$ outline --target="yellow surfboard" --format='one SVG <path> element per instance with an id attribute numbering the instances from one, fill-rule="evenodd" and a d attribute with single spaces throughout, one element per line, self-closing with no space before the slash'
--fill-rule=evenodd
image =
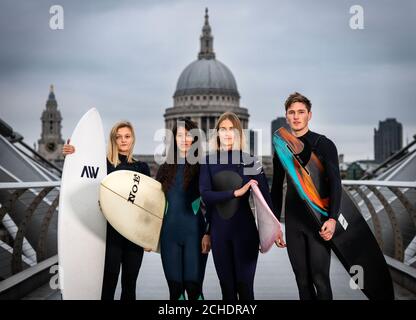
<path id="1" fill-rule="evenodd" d="M 144 248 L 151 249 L 156 252 L 160 252 L 159 243 L 160 233 L 166 206 L 165 196 L 162 190 L 161 184 L 157 181 L 145 175 L 133 171 L 125 170 L 121 170 L 113 172 L 105 177 L 100 184 L 100 203 L 102 211 L 108 222 L 123 236 L 134 243 Z"/>

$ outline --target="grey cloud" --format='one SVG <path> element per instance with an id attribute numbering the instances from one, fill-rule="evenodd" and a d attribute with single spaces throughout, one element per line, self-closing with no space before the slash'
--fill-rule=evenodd
<path id="1" fill-rule="evenodd" d="M 64 117 L 63 134 L 68 137 L 82 113 L 93 105 L 100 110 L 107 130 L 118 119 L 130 119 L 136 124 L 140 139 L 137 151 L 149 153 L 154 150 L 153 131 L 163 125 L 164 109 L 172 106 L 172 97 L 179 74 L 197 55 L 205 5 L 209 7 L 217 58 L 229 66 L 236 78 L 242 100 L 242 105 L 249 108 L 251 126 L 264 128 L 263 152 L 270 151 L 270 122 L 273 117 L 283 115 L 283 103 L 288 94 L 296 90 L 308 95 L 312 99 L 314 114 L 312 128 L 321 131 L 336 141 L 340 150 L 352 159 L 372 157 L 372 131 L 379 121 L 393 116 L 404 124 L 405 132 L 416 132 L 416 116 L 413 111 L 416 101 L 416 44 L 414 32 L 416 28 L 415 3 L 410 0 L 395 3 L 386 0 L 362 2 L 365 12 L 365 30 L 354 31 L 349 28 L 349 7 L 361 1 L 254 1 L 198 1 L 60 1 L 65 11 L 65 31 L 52 31 L 48 28 L 49 8 L 56 1 L 3 1 L 0 5 L 0 41 L 6 44 L 0 48 L 0 116 L 23 134 L 30 143 L 40 136 L 40 116 L 47 97 L 49 84 L 54 82 L 59 106 Z"/>

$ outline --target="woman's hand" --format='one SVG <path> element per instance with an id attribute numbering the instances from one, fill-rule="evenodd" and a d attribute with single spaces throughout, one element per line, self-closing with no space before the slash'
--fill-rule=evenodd
<path id="1" fill-rule="evenodd" d="M 66 144 L 63 145 L 62 152 L 64 155 L 68 155 L 74 153 L 75 151 L 75 147 L 72 145 L 70 145 L 70 139 L 68 139 Z"/>
<path id="2" fill-rule="evenodd" d="M 281 229 L 279 229 L 279 231 L 276 237 L 275 244 L 280 248 L 285 248 L 286 246 L 286 242 L 285 244 L 283 233 Z"/>
<path id="3" fill-rule="evenodd" d="M 211 248 L 211 244 L 210 235 L 206 235 L 208 234 L 204 235 L 201 242 L 202 252 L 204 254 L 208 254 Z"/>
<path id="4" fill-rule="evenodd" d="M 259 183 L 256 180 L 252 179 L 248 182 L 242 187 L 241 188 L 234 191 L 234 196 L 236 197 L 240 197 L 244 195 L 250 188 L 253 184 L 257 185 Z"/>

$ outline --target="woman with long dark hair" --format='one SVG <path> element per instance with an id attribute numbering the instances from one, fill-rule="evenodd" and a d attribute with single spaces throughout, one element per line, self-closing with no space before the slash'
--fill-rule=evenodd
<path id="1" fill-rule="evenodd" d="M 203 299 L 202 286 L 207 258 L 210 247 L 209 236 L 204 236 L 205 226 L 205 220 L 201 210 L 198 184 L 199 180 L 199 149 L 194 150 L 193 146 L 200 142 L 198 138 L 198 128 L 193 121 L 186 119 L 180 119 L 172 130 L 172 136 L 167 145 L 166 160 L 160 167 L 156 178 L 161 184 L 167 200 L 167 210 L 163 222 L 160 240 L 160 246 L 162 262 L 165 275 L 168 284 L 171 300 L 185 299 L 185 292 L 189 300 Z M 189 161 L 192 156 L 193 161 Z"/>

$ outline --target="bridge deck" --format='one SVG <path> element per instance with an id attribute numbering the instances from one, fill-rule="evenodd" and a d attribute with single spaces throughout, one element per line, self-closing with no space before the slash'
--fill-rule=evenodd
<path id="1" fill-rule="evenodd" d="M 256 299 L 269 300 L 295 300 L 299 299 L 295 280 L 289 260 L 286 249 L 280 249 L 274 246 L 268 253 L 259 255 L 259 257 L 254 286 Z M 168 289 L 164 275 L 161 262 L 160 255 L 155 253 L 145 253 L 137 284 L 137 299 L 142 300 L 149 299 L 164 300 L 169 298 Z M 367 299 L 361 291 L 351 289 L 349 285 L 349 276 L 335 255 L 332 255 L 330 274 L 334 298 L 338 300 L 363 300 Z M 215 300 L 221 299 L 221 293 L 218 279 L 216 273 L 211 254 L 210 253 L 207 265 L 204 284 L 204 294 L 206 299 Z M 28 295 L 25 299 L 61 299 L 59 291 L 50 289 L 49 285 L 46 285 Z M 416 299 L 415 295 L 395 284 L 396 299 Z M 116 300 L 120 297 L 121 288 L 120 281 L 116 291 Z"/>

